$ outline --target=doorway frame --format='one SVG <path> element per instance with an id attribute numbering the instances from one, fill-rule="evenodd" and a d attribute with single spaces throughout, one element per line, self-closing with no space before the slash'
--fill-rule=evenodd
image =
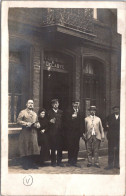
<path id="1" fill-rule="evenodd" d="M 85 109 L 85 105 L 84 101 L 86 100 L 83 96 L 84 92 L 83 77 L 84 77 L 83 73 L 83 69 L 84 63 L 86 60 L 90 60 L 88 61 L 92 60 L 99 61 L 97 62 L 101 63 L 104 74 L 104 83 L 103 81 L 104 87 L 104 91 L 103 89 L 104 95 L 104 101 L 103 99 L 104 103 L 104 110 L 103 108 L 104 112 L 103 117 L 107 116 L 106 115 L 106 70 L 105 68 L 107 64 L 104 60 L 92 54 L 87 54 L 89 55 L 82 55 L 82 59 L 81 70 L 82 75 L 81 73 L 81 96 L 80 94 L 81 98 L 81 108 L 82 108 L 81 110 L 85 117 L 87 117 L 84 115 L 86 115 L 85 111 L 84 107 Z M 110 90 L 110 87 L 109 88 Z"/>
<path id="2" fill-rule="evenodd" d="M 44 95 L 43 96 L 44 92 L 43 93 L 44 88 L 43 87 L 44 83 L 43 78 L 44 78 L 43 74 L 44 76 L 44 52 L 47 51 L 53 52 L 54 51 L 64 55 L 66 55 L 71 58 L 72 66 L 71 64 L 72 68 L 72 73 L 67 72 L 69 73 L 67 74 L 71 74 L 71 78 L 72 86 L 70 88 L 72 89 L 68 92 L 70 93 L 71 90 L 71 99 L 73 99 L 68 101 L 70 102 L 71 100 L 71 104 L 72 104 L 72 100 L 75 98 L 74 92 L 75 86 L 74 82 L 75 80 L 75 75 L 76 59 L 76 54 L 72 51 L 67 49 L 63 49 L 65 48 L 59 50 L 58 48 L 52 48 L 54 49 L 47 48 L 43 48 L 45 49 L 41 49 L 41 55 L 40 66 L 41 64 L 40 69 L 40 100 L 39 104 L 41 109 L 43 107 Z"/>

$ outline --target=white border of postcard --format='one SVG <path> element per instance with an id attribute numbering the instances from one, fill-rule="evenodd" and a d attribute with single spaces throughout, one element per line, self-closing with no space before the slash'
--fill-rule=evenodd
<path id="1" fill-rule="evenodd" d="M 2 150 L 1 154 L 2 158 L 1 167 L 1 187 L 2 195 L 66 195 L 106 195 L 104 196 L 112 195 L 116 195 L 120 196 L 125 195 L 125 150 L 125 140 L 126 136 L 125 131 L 125 118 L 126 106 L 125 108 L 126 93 L 125 89 L 126 85 L 126 25 L 126 2 L 121 2 L 113 1 L 115 2 L 107 1 L 103 2 L 93 1 L 95 2 L 87 1 L 37 1 L 2 1 L 2 37 L 1 42 L 2 46 L 2 50 L 1 83 L 1 123 L 1 132 Z M 57 174 L 59 175 L 51 174 L 30 174 L 33 178 L 32 186 L 24 186 L 23 179 L 26 174 L 12 174 L 8 173 L 8 50 L 9 52 L 8 45 L 8 9 L 11 7 L 21 7 L 34 8 L 47 7 L 78 8 L 116 8 L 118 11 L 118 34 L 119 32 L 122 36 L 121 70 L 121 131 L 120 154 L 121 159 L 120 164 L 120 175 L 103 175 L 81 174 Z"/>

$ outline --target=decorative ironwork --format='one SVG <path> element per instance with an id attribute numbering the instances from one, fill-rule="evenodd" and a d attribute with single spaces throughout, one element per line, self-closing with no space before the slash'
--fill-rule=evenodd
<path id="1" fill-rule="evenodd" d="M 50 8 L 46 9 L 42 9 L 42 24 L 43 26 L 57 24 L 61 25 L 78 30 L 85 32 L 92 32 L 93 30 L 93 9 L 85 8 L 86 9 L 80 8 Z"/>

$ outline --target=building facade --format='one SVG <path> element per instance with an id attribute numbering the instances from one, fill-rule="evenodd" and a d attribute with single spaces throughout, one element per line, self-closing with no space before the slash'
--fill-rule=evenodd
<path id="1" fill-rule="evenodd" d="M 88 107 L 93 104 L 97 106 L 97 115 L 104 119 L 111 111 L 112 106 L 120 104 L 120 84 L 121 50 L 121 36 L 117 32 L 117 11 L 113 9 L 99 9 L 65 8 L 67 9 L 59 8 L 10 8 L 9 13 L 8 27 L 9 31 L 9 124 L 10 130 L 17 130 L 17 125 L 16 121 L 19 111 L 25 108 L 26 101 L 29 99 L 34 99 L 36 113 L 41 106 L 49 110 L 51 98 L 58 98 L 60 103 L 60 108 L 64 110 L 71 105 L 72 100 L 75 100 L 79 102 L 82 115 L 88 115 Z"/>

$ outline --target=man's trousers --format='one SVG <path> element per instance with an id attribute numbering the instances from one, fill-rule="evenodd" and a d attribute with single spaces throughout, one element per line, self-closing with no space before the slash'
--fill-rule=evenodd
<path id="1" fill-rule="evenodd" d="M 51 156 L 51 163 L 54 164 L 56 163 L 56 158 L 57 160 L 58 165 L 60 162 L 61 164 L 62 158 L 62 147 L 63 149 L 62 140 L 62 136 L 60 135 L 55 135 L 53 136 L 54 135 L 50 136 L 49 143 L 50 141 Z M 57 158 L 56 155 L 56 150 L 57 152 Z"/>
<path id="2" fill-rule="evenodd" d="M 80 137 L 75 135 L 76 136 L 72 135 L 68 137 L 68 162 L 72 165 L 77 163 L 77 160 L 79 148 L 79 143 Z"/>
<path id="3" fill-rule="evenodd" d="M 88 163 L 91 164 L 92 164 L 92 158 L 94 155 L 94 164 L 99 164 L 99 152 L 100 142 L 102 142 L 98 139 L 97 139 L 95 135 L 93 135 L 87 140 L 86 145 L 87 149 Z"/>
<path id="4" fill-rule="evenodd" d="M 108 142 L 108 165 L 111 167 L 119 167 L 119 141 L 115 142 L 113 142 L 113 138 L 111 139 L 109 139 Z"/>

